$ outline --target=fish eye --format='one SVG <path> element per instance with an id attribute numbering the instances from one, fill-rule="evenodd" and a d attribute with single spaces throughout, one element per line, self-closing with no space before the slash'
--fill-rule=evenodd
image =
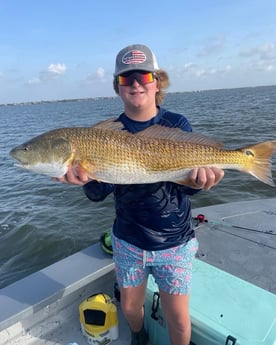
<path id="1" fill-rule="evenodd" d="M 24 146 L 23 151 L 27 152 L 29 150 L 29 146 Z"/>
<path id="2" fill-rule="evenodd" d="M 245 152 L 247 156 L 253 156 L 254 158 L 254 153 L 252 151 L 248 150 Z"/>

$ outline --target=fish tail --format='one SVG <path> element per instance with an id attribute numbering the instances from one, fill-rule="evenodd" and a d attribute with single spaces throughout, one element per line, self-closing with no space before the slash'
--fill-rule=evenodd
<path id="1" fill-rule="evenodd" d="M 271 186 L 276 186 L 272 178 L 272 171 L 271 173 L 272 165 L 271 160 L 273 152 L 276 151 L 276 141 L 268 141 L 266 142 L 260 143 L 253 145 L 245 147 L 242 150 L 245 155 L 249 158 L 250 163 L 246 166 L 246 171 L 261 181 Z"/>

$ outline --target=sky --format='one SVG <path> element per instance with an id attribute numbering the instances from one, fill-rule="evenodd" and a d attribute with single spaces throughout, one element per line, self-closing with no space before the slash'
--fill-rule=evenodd
<path id="1" fill-rule="evenodd" d="M 137 43 L 144 44 L 150 47 L 157 57 L 159 67 L 167 71 L 170 78 L 169 92 L 180 92 L 239 87 L 270 85 L 276 85 L 276 0 L 193 0 L 159 1 L 153 0 L 130 2 L 118 0 L 80 0 L 76 1 L 54 0 L 43 1 L 35 0 L 0 0 L 0 104 L 116 96 L 112 84 L 116 54 L 127 45 Z"/>

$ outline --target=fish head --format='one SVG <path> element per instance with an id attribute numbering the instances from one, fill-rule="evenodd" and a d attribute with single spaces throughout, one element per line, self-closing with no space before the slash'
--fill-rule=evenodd
<path id="1" fill-rule="evenodd" d="M 67 171 L 72 159 L 72 150 L 70 141 L 55 131 L 51 131 L 36 137 L 20 145 L 15 147 L 10 151 L 10 155 L 18 162 L 17 166 L 38 173 L 58 178 L 64 175 Z"/>

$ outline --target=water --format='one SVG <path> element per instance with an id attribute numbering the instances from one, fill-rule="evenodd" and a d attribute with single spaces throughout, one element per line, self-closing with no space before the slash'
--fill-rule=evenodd
<path id="1" fill-rule="evenodd" d="M 8 106 L 0 106 L 0 169 L 1 173 L 0 204 L 0 288 L 5 286 L 27 275 L 98 241 L 100 234 L 110 228 L 114 219 L 113 200 L 111 195 L 101 203 L 93 203 L 84 196 L 81 187 L 52 182 L 49 178 L 16 168 L 8 153 L 11 148 L 38 134 L 50 129 L 67 126 L 86 126 L 119 114 L 122 110 L 122 104 L 119 98 L 101 99 Z M 173 111 L 180 112 L 189 118 L 194 130 L 223 141 L 228 148 L 235 148 L 255 142 L 276 139 L 276 86 L 264 87 L 168 94 L 163 106 Z M 275 189 L 260 182 L 250 176 L 235 172 L 227 171 L 224 180 L 217 186 L 208 192 L 201 192 L 192 198 L 193 207 L 243 200 L 276 197 Z M 273 157 L 273 176 L 276 181 L 276 161 Z"/>

